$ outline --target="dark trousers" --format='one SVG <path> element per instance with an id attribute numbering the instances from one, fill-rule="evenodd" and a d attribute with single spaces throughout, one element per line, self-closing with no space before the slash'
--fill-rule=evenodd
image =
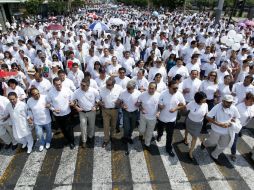
<path id="1" fill-rule="evenodd" d="M 57 124 L 60 128 L 69 144 L 74 144 L 74 136 L 73 127 L 69 125 L 69 122 L 70 114 L 63 116 L 55 116 L 56 122 Z"/>
<path id="2" fill-rule="evenodd" d="M 238 135 L 236 132 L 235 135 L 234 141 L 231 148 L 231 154 L 234 155 L 236 154 L 236 150 L 237 144 Z"/>
<path id="3" fill-rule="evenodd" d="M 173 135 L 174 129 L 176 125 L 176 122 L 168 122 L 166 123 L 159 120 L 158 119 L 157 128 L 157 133 L 160 138 L 163 134 L 164 128 L 166 129 L 166 149 L 167 151 L 171 151 L 172 149 L 172 145 Z"/>
<path id="4" fill-rule="evenodd" d="M 133 130 L 136 126 L 137 116 L 138 116 L 137 112 L 139 111 L 129 112 L 125 110 L 123 110 L 123 121 L 124 133 L 124 137 L 130 139 L 132 135 Z"/>

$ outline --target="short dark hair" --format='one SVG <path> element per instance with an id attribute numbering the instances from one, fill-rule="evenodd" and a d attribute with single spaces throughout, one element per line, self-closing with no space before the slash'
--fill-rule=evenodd
<path id="1" fill-rule="evenodd" d="M 171 86 L 176 84 L 178 83 L 174 80 L 172 80 L 168 82 L 168 87 L 172 87 Z"/>
<path id="2" fill-rule="evenodd" d="M 58 75 L 62 74 L 66 74 L 64 70 L 59 70 L 58 73 Z"/>
<path id="3" fill-rule="evenodd" d="M 61 81 L 59 77 L 55 77 L 53 80 L 53 84 L 55 84 L 55 82 L 60 81 Z"/>
<path id="4" fill-rule="evenodd" d="M 76 64 L 75 61 L 72 65 L 72 67 L 77 66 L 79 66 L 77 62 Z"/>
<path id="5" fill-rule="evenodd" d="M 250 100 L 250 98 L 253 102 L 254 100 L 254 94 L 251 93 L 251 92 L 247 92 L 249 93 L 246 93 L 246 97 L 245 98 L 246 100 Z"/>
<path id="6" fill-rule="evenodd" d="M 91 73 L 87 71 L 88 72 L 84 72 L 84 77 L 91 77 Z"/>
<path id="7" fill-rule="evenodd" d="M 123 67 L 122 67 L 118 69 L 118 72 L 123 71 L 126 73 L 126 69 Z"/>
<path id="8" fill-rule="evenodd" d="M 17 92 L 9 92 L 8 95 L 8 97 L 13 96 L 15 96 L 17 98 L 18 97 L 16 93 Z"/>
<path id="9" fill-rule="evenodd" d="M 198 92 L 194 95 L 194 99 L 197 104 L 199 104 L 202 100 L 207 98 L 206 94 L 204 92 L 200 91 L 201 92 Z"/>
<path id="10" fill-rule="evenodd" d="M 16 79 L 9 79 L 7 83 L 9 87 L 11 83 L 15 83 L 13 84 L 18 85 L 18 83 Z"/>

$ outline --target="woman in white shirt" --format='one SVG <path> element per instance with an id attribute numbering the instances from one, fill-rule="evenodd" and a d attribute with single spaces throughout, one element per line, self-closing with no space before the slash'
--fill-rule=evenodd
<path id="1" fill-rule="evenodd" d="M 224 78 L 224 82 L 219 84 L 218 85 L 218 101 L 221 102 L 223 97 L 226 95 L 230 95 L 232 92 L 230 88 L 230 83 L 232 82 L 232 78 L 231 75 L 225 75 Z"/>
<path id="2" fill-rule="evenodd" d="M 187 144 L 188 141 L 187 140 L 188 132 L 192 136 L 191 147 L 190 146 L 189 156 L 192 161 L 193 159 L 193 154 L 192 156 L 196 143 L 197 139 L 200 135 L 201 130 L 203 125 L 204 116 L 208 113 L 208 106 L 206 102 L 206 94 L 203 92 L 197 92 L 194 97 L 194 100 L 187 104 L 186 108 L 189 113 L 187 117 L 185 122 L 186 124 L 186 128 L 185 135 L 184 144 Z"/>
<path id="3" fill-rule="evenodd" d="M 157 85 L 157 92 L 161 93 L 163 91 L 167 89 L 167 87 L 165 83 L 163 82 L 161 73 L 157 73 L 156 75 L 155 73 L 154 81 Z"/>
<path id="4" fill-rule="evenodd" d="M 213 71 L 208 74 L 207 80 L 202 81 L 200 88 L 200 91 L 204 92 L 206 94 L 207 98 L 208 109 L 209 111 L 213 108 L 215 103 L 218 100 L 214 98 L 217 98 L 218 90 L 217 77 L 217 73 L 214 71 Z"/>
<path id="5" fill-rule="evenodd" d="M 137 62 L 136 65 L 136 66 L 133 70 L 131 74 L 131 77 L 133 77 L 137 76 L 137 74 L 140 69 L 144 69 L 144 64 L 145 64 L 143 60 L 141 60 Z M 144 76 L 146 77 L 148 74 L 146 70 L 145 71 Z"/>
<path id="6" fill-rule="evenodd" d="M 22 101 L 26 101 L 24 100 L 28 97 L 27 96 L 24 90 L 19 86 L 18 87 L 18 82 L 14 79 L 9 79 L 8 83 L 7 83 L 8 85 L 8 87 L 6 91 L 7 96 L 10 92 L 14 92 L 16 93 L 19 100 Z"/>
<path id="7" fill-rule="evenodd" d="M 12 55 L 9 51 L 5 51 L 4 54 L 4 61 L 8 66 L 9 70 L 11 68 L 11 64 L 16 62 L 15 57 L 14 59 Z"/>
<path id="8" fill-rule="evenodd" d="M 208 75 L 211 71 L 216 71 L 217 70 L 217 66 L 215 62 L 215 57 L 211 57 L 210 60 L 210 62 L 204 64 L 203 70 L 205 70 L 205 74 L 204 75 L 206 79 Z"/>

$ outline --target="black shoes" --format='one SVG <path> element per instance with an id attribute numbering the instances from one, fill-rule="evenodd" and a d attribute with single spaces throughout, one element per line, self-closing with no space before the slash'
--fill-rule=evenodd
<path id="1" fill-rule="evenodd" d="M 160 142 L 161 140 L 161 136 L 157 136 L 157 142 Z"/>
<path id="2" fill-rule="evenodd" d="M 71 150 L 75 148 L 75 144 L 72 143 L 69 145 Z"/>
<path id="3" fill-rule="evenodd" d="M 12 145 L 12 150 L 16 150 L 18 146 L 18 144 L 14 145 Z"/>
<path id="4" fill-rule="evenodd" d="M 105 148 L 108 144 L 108 142 L 103 142 L 102 147 L 103 148 Z"/>
<path id="5" fill-rule="evenodd" d="M 201 144 L 201 149 L 204 150 L 205 148 L 204 144 L 202 142 Z"/>
<path id="6" fill-rule="evenodd" d="M 9 149 L 12 145 L 12 144 L 11 142 L 8 146 L 6 143 L 5 148 L 5 149 Z"/>
<path id="7" fill-rule="evenodd" d="M 170 155 L 168 156 L 175 157 L 175 155 L 173 151 L 171 150 L 167 150 L 167 153 Z"/>

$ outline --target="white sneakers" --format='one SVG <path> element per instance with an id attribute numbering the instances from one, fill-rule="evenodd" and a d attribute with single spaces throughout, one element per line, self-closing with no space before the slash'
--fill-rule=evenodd
<path id="1" fill-rule="evenodd" d="M 46 149 L 48 149 L 50 148 L 50 143 L 46 143 L 46 147 L 45 145 Z"/>
<path id="2" fill-rule="evenodd" d="M 27 144 L 22 144 L 22 149 L 26 148 Z"/>
<path id="3" fill-rule="evenodd" d="M 39 151 L 42 152 L 44 148 L 44 146 L 42 145 L 39 146 Z"/>
<path id="4" fill-rule="evenodd" d="M 27 149 L 27 154 L 30 154 L 32 151 L 32 147 Z"/>

